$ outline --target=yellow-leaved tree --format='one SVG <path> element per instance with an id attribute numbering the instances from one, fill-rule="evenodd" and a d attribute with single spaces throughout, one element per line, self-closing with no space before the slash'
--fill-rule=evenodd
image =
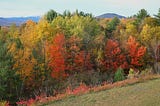
<path id="1" fill-rule="evenodd" d="M 158 26 L 152 27 L 147 24 L 145 25 L 144 25 L 142 30 L 140 34 L 141 39 L 141 43 L 142 43 L 147 47 L 148 57 L 149 58 L 146 58 L 149 63 L 147 64 L 152 64 L 152 67 L 154 71 L 154 73 L 159 73 L 160 65 L 159 63 L 160 59 L 160 27 Z"/>

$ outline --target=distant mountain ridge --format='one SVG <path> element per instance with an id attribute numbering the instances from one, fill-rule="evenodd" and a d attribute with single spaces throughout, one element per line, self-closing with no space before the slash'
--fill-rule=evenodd
<path id="1" fill-rule="evenodd" d="M 40 16 L 30 16 L 28 17 L 10 17 L 8 18 L 0 17 L 0 26 L 9 26 L 13 24 L 16 24 L 16 26 L 19 26 L 24 23 L 28 20 L 33 20 L 31 21 L 38 22 L 40 20 Z M 113 13 L 105 13 L 107 14 L 102 14 L 102 15 L 95 17 L 98 18 L 112 18 L 116 17 L 121 19 L 122 18 L 127 18 L 124 16 Z"/>
<path id="2" fill-rule="evenodd" d="M 31 16 L 29 17 L 10 17 L 8 18 L 0 17 L 0 26 L 9 26 L 13 24 L 16 24 L 16 26 L 19 26 L 24 23 L 28 20 L 33 20 L 31 21 L 38 22 L 40 20 L 40 16 Z"/>
<path id="3" fill-rule="evenodd" d="M 121 19 L 122 18 L 127 18 L 124 16 L 113 13 L 107 13 L 100 15 L 95 18 L 112 18 L 116 17 Z"/>

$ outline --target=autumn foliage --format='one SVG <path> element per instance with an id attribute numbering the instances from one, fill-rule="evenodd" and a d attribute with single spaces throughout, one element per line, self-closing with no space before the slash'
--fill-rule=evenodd
<path id="1" fill-rule="evenodd" d="M 90 54 L 85 52 L 86 51 L 81 51 L 75 56 L 75 60 L 74 60 L 76 65 L 77 65 L 76 69 L 79 70 L 83 71 L 88 70 L 90 70 L 92 67 L 92 65 L 90 61 Z"/>
<path id="2" fill-rule="evenodd" d="M 49 65 L 52 69 L 51 75 L 53 78 L 60 79 L 66 77 L 65 68 L 66 68 L 65 65 L 65 46 L 64 48 L 65 42 L 65 38 L 63 34 L 58 34 L 54 37 L 53 42 L 54 43 L 50 45 L 50 56 L 51 60 Z"/>
<path id="3" fill-rule="evenodd" d="M 113 40 L 109 39 L 106 44 L 105 49 L 105 58 L 102 63 L 103 63 L 103 64 L 106 68 L 107 70 L 111 69 L 115 71 L 114 72 L 120 67 L 122 68 L 126 68 L 128 64 L 126 61 L 126 57 L 125 56 L 122 52 L 122 51 L 118 42 Z"/>
<path id="4" fill-rule="evenodd" d="M 74 89 L 73 90 L 69 87 L 67 87 L 66 92 L 66 94 L 73 95 L 78 95 L 83 94 L 87 92 L 89 92 L 90 88 L 83 83 L 80 83 L 80 85 Z"/>
<path id="5" fill-rule="evenodd" d="M 96 19 L 89 15 L 76 11 L 75 13 L 65 12 L 61 15 L 57 13 L 55 17 L 54 16 L 47 20 L 49 18 L 43 18 L 37 23 L 30 20 L 18 27 L 15 25 L 9 27 L 0 27 L 0 76 L 2 80 L 0 80 L 0 100 L 8 101 L 14 103 L 18 100 L 22 100 L 18 104 L 23 104 L 30 105 L 36 101 L 36 96 L 39 95 L 52 96 L 66 92 L 65 93 L 78 95 L 81 93 L 89 91 L 90 87 L 98 86 L 103 84 L 103 82 L 109 83 L 113 83 L 114 76 L 118 69 L 124 70 L 123 79 L 127 78 L 130 68 L 134 70 L 145 71 L 148 67 L 155 72 L 159 72 L 159 61 L 160 29 L 160 24 L 157 24 L 158 20 L 152 17 L 143 20 L 144 16 L 139 22 L 136 18 L 117 19 L 119 18 L 109 19 Z M 54 97 L 56 100 L 64 96 L 66 94 Z M 55 15 L 53 11 L 51 15 Z M 65 92 L 66 88 L 68 91 Z M 70 86 L 70 88 L 66 87 Z"/>
<path id="6" fill-rule="evenodd" d="M 130 36 L 128 39 L 127 44 L 128 55 L 130 59 L 130 63 L 131 67 L 141 66 L 142 64 L 142 62 L 140 62 L 142 58 L 146 52 L 146 48 L 143 46 L 139 46 L 141 45 L 137 42 L 136 41 L 134 37 Z"/>
<path id="7" fill-rule="evenodd" d="M 77 66 L 79 65 L 75 63 L 75 60 L 77 59 L 75 59 L 79 53 L 80 51 L 81 43 L 80 45 L 81 39 L 79 37 L 75 36 L 71 36 L 66 43 L 66 45 L 67 51 L 66 49 L 67 53 L 66 58 L 66 64 L 67 62 L 66 67 L 66 71 L 67 69 L 70 73 L 74 73 L 74 71 L 76 71 Z"/>
<path id="8" fill-rule="evenodd" d="M 66 45 L 67 45 L 67 49 L 66 52 L 67 50 L 66 61 L 66 65 L 67 67 L 65 68 L 71 72 L 69 73 L 80 72 L 87 70 L 90 70 L 92 68 L 90 53 L 86 52 L 88 51 L 82 50 L 81 51 L 82 43 L 81 45 L 81 40 L 80 38 L 75 36 L 71 36 L 68 41 Z"/>
<path id="9" fill-rule="evenodd" d="M 127 41 L 126 44 L 127 48 L 125 48 L 127 52 L 127 53 L 122 52 L 122 51 L 118 42 L 110 39 L 107 42 L 105 48 L 105 52 L 104 61 L 103 59 L 102 63 L 108 71 L 110 69 L 114 70 L 114 73 L 120 66 L 123 69 L 135 68 L 142 65 L 143 61 L 142 63 L 141 60 L 144 55 L 146 51 L 146 48 L 143 46 L 139 46 L 141 45 L 137 42 L 136 41 L 134 37 L 130 36 Z"/>

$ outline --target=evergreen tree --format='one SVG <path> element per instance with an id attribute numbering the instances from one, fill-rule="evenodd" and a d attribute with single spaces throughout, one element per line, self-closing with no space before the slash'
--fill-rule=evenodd
<path id="1" fill-rule="evenodd" d="M 46 17 L 47 21 L 51 23 L 58 15 L 58 13 L 56 11 L 52 10 L 51 10 L 47 12 Z"/>
<path id="2" fill-rule="evenodd" d="M 158 15 L 154 15 L 157 20 L 159 26 L 160 24 L 160 7 L 157 14 Z"/>
<path id="3" fill-rule="evenodd" d="M 107 22 L 106 31 L 106 36 L 110 38 L 112 34 L 113 31 L 115 30 L 117 26 L 120 22 L 119 18 L 115 17 L 108 23 Z"/>
<path id="4" fill-rule="evenodd" d="M 138 26 L 137 27 L 143 23 L 143 21 L 146 17 L 150 17 L 150 16 L 147 11 L 148 10 L 142 9 L 135 15 L 136 17 L 136 21 L 135 19 L 134 25 Z"/>
<path id="5" fill-rule="evenodd" d="M 20 91 L 19 90 L 21 82 L 20 83 L 20 78 L 18 74 L 16 74 L 16 69 L 14 69 L 14 63 L 15 63 L 13 59 L 13 57 L 11 53 L 12 52 L 9 52 L 8 44 L 6 40 L 4 38 L 0 37 L 0 100 L 4 100 L 9 101 L 12 103 L 15 103 L 18 99 Z"/>

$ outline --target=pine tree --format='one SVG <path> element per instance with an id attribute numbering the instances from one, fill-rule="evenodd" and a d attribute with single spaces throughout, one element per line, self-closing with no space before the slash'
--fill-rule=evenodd
<path id="1" fill-rule="evenodd" d="M 8 100 L 12 103 L 12 102 L 16 102 L 18 98 L 19 94 L 20 91 L 19 90 L 21 82 L 20 84 L 20 78 L 18 74 L 16 74 L 16 69 L 14 69 L 14 66 L 13 68 L 15 61 L 14 62 L 13 57 L 10 51 L 9 50 L 7 41 L 2 38 L 0 38 L 0 100 L 5 100 L 9 101 Z"/>

